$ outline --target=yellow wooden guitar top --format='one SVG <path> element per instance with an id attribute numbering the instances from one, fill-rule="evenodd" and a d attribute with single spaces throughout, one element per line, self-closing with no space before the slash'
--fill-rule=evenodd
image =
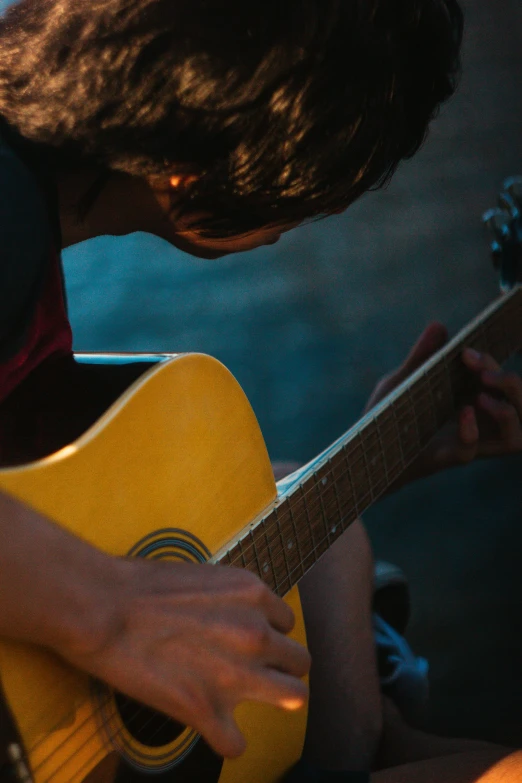
<path id="1" fill-rule="evenodd" d="M 181 354 L 152 368 L 137 380 L 83 436 L 53 455 L 23 466 L 0 470 L 0 487 L 106 553 L 175 559 L 184 556 L 203 561 L 224 548 L 244 527 L 274 503 L 277 493 L 268 454 L 256 418 L 237 381 L 219 362 L 202 354 Z M 264 705 L 245 703 L 237 709 L 238 721 L 249 743 L 246 753 L 235 761 L 219 759 L 191 729 L 167 723 L 163 716 L 152 716 L 164 740 L 148 739 L 146 729 L 137 732 L 127 710 L 109 692 L 44 649 L 5 640 L 0 642 L 0 674 L 5 697 L 16 722 L 35 783 L 79 783 L 89 775 L 89 781 L 108 777 L 97 773 L 103 761 L 117 750 L 136 770 L 168 774 L 171 782 L 226 783 L 275 783 L 300 756 L 306 724 L 306 710 L 289 713 Z M 306 643 L 297 587 L 285 597 L 298 616 L 293 638 Z"/>

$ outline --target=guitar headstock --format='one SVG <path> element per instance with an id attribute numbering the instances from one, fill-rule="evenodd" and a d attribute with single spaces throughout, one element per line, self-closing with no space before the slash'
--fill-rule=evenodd
<path id="1" fill-rule="evenodd" d="M 487 228 L 490 236 L 493 261 L 500 273 L 500 286 L 503 292 L 507 292 L 522 280 L 522 175 L 506 179 L 503 184 L 503 188 L 499 196 L 498 207 L 487 211 L 483 216 L 483 221 Z"/>

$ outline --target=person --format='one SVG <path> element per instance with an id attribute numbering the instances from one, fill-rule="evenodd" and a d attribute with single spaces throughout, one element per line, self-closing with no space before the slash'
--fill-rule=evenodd
<path id="1" fill-rule="evenodd" d="M 19 457 L 20 442 L 34 454 L 49 446 L 49 431 L 58 439 L 72 434 L 59 411 L 63 398 L 46 370 L 58 356 L 71 364 L 71 338 L 61 277 L 60 250 L 90 237 L 147 231 L 198 257 L 213 258 L 270 243 L 302 222 L 342 211 L 367 190 L 386 182 L 400 162 L 417 151 L 439 106 L 454 91 L 462 33 L 462 13 L 456 0 L 291 0 L 259 4 L 225 0 L 105 0 L 85 6 L 68 0 L 21 0 L 0 19 L 1 212 L 0 365 L 1 434 L 4 464 Z M 498 764 L 521 771 L 521 759 L 512 749 L 440 742 L 410 732 L 390 706 L 382 708 L 369 606 L 371 554 L 362 524 L 355 523 L 300 583 L 310 654 L 287 636 L 294 622 L 291 610 L 253 575 L 240 569 L 114 558 L 92 547 L 4 493 L 0 497 L 0 634 L 49 647 L 71 664 L 198 731 L 221 756 L 241 755 L 245 744 L 232 715 L 236 705 L 248 698 L 291 710 L 301 708 L 308 694 L 302 678 L 310 669 L 310 714 L 302 760 L 288 776 L 296 780 L 367 780 L 371 767 L 392 768 L 372 775 L 376 783 L 438 780 L 461 782 Z M 503 453 L 521 449 L 522 385 L 518 377 L 502 372 L 490 357 L 466 352 L 462 358 L 482 381 L 484 391 L 426 453 L 414 470 L 425 473 L 487 453 Z M 400 369 L 378 386 L 371 405 L 447 339 L 442 324 L 431 324 Z M 16 415 L 26 390 L 35 386 L 51 400 L 44 414 L 26 420 Z M 476 421 L 478 407 L 497 425 L 497 437 L 485 441 Z M 339 597 L 334 605 L 327 599 L 333 590 Z"/>

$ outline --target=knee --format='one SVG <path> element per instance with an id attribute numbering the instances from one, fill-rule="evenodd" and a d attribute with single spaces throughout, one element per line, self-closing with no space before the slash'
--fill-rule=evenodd
<path id="1" fill-rule="evenodd" d="M 350 558 L 354 558 L 359 563 L 360 567 L 365 567 L 369 572 L 373 574 L 374 562 L 373 548 L 368 534 L 364 525 L 361 519 L 357 518 L 343 535 L 342 538 L 346 552 Z"/>

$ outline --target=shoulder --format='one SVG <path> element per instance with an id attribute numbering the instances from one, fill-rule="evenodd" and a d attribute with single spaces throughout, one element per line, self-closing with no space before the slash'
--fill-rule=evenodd
<path id="1" fill-rule="evenodd" d="M 33 174 L 27 166 L 3 140 L 0 134 L 0 220 L 1 254 L 0 275 L 5 275 L 9 260 L 13 261 L 17 267 L 33 264 L 42 257 L 44 249 L 50 240 L 50 227 L 44 200 Z"/>
<path id="2" fill-rule="evenodd" d="M 18 330 L 32 310 L 38 294 L 39 285 L 46 266 L 52 234 L 44 198 L 32 172 L 0 135 L 0 347 L 10 335 Z"/>

